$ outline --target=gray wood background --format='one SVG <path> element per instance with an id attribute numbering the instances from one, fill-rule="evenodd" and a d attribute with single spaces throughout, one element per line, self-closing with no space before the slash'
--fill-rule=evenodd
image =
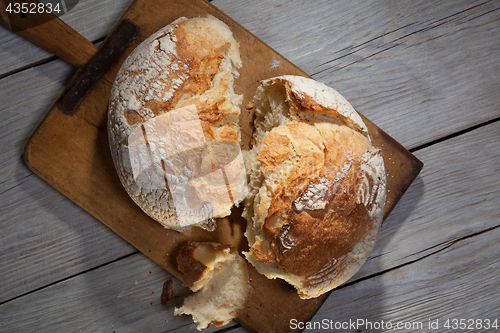
<path id="1" fill-rule="evenodd" d="M 500 1 L 445 0 L 441 1 L 281 0 L 213 0 L 215 5 L 316 79 L 337 89 L 362 113 L 409 149 L 425 163 L 424 169 L 384 224 L 377 244 L 368 261 L 348 283 L 334 291 L 312 321 L 318 326 L 305 332 L 323 331 L 318 323 L 364 320 L 372 322 L 417 323 L 424 325 L 404 328 L 400 332 L 429 332 L 429 321 L 439 321 L 439 328 L 431 332 L 450 332 L 444 325 L 447 319 L 497 320 L 500 327 L 500 290 L 497 285 L 500 276 L 500 121 Z M 22 154 L 25 143 L 65 87 L 76 69 L 0 26 L 0 332 L 178 332 L 197 331 L 189 316 L 173 317 L 173 309 L 188 292 L 176 279 L 173 287 L 178 297 L 166 307 L 160 305 L 162 282 L 173 277 L 32 173 L 23 163 Z M 84 0 L 61 18 L 95 44 L 103 39 L 133 1 L 129 0 Z M 239 324 L 232 322 L 223 328 L 223 332 L 245 332 Z M 471 332 L 494 331 L 476 321 Z M 222 330 L 210 327 L 209 332 Z"/>

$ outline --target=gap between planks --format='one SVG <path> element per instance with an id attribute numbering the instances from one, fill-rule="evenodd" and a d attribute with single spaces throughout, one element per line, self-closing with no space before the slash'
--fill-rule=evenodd
<path id="1" fill-rule="evenodd" d="M 36 61 L 30 64 L 25 65 L 10 72 L 8 72 L 1 74 L 0 72 L 0 80 L 7 78 L 10 76 L 15 75 L 23 71 L 45 65 L 51 62 L 55 61 L 59 59 L 57 56 L 53 55 L 47 58 L 43 58 Z M 106 37 L 100 37 L 92 42 L 96 48 L 102 43 Z"/>
<path id="2" fill-rule="evenodd" d="M 416 34 L 428 31 L 449 23 L 456 19 L 456 17 L 492 2 L 493 1 L 489 0 L 460 11 L 458 12 L 437 20 L 417 30 L 399 37 L 397 37 L 389 41 L 385 41 L 382 45 L 395 44 L 372 53 L 357 60 L 344 65 L 340 67 L 334 68 L 334 71 L 344 69 L 366 59 L 373 57 L 400 45 L 398 42 Z M 388 36 L 396 32 L 414 25 L 418 23 L 413 22 L 380 35 L 353 47 L 348 53 L 323 63 L 317 66 L 318 67 L 324 66 L 346 57 L 355 55 L 361 50 L 365 49 L 370 43 Z M 468 22 L 483 16 L 494 12 L 500 9 L 500 7 L 480 14 L 466 20 L 465 22 Z M 324 72 L 332 69 L 334 67 L 330 67 L 315 72 L 310 75 L 313 77 Z M 349 48 L 344 48 L 344 49 L 334 52 L 334 54 L 349 50 Z"/>
<path id="3" fill-rule="evenodd" d="M 500 121 L 500 117 L 498 117 L 493 119 L 471 126 L 470 126 L 448 135 L 418 146 L 410 149 L 408 150 L 413 153 L 429 147 L 459 136 L 466 134 L 475 130 L 492 124 L 496 122 Z"/>
<path id="4" fill-rule="evenodd" d="M 390 272 L 410 265 L 420 261 L 424 260 L 429 257 L 440 253 L 441 252 L 445 251 L 457 243 L 461 242 L 470 238 L 472 238 L 494 230 L 500 227 L 500 225 L 499 225 L 468 235 L 466 235 L 460 238 L 444 242 L 445 243 L 437 244 L 433 247 L 439 248 L 436 251 L 428 253 L 423 256 L 413 260 L 390 268 L 376 273 L 371 275 L 366 276 L 344 284 L 335 289 L 338 290 L 346 288 L 369 279 L 383 275 Z M 424 252 L 423 250 L 419 252 Z"/>
<path id="5" fill-rule="evenodd" d="M 0 302 L 0 306 L 7 303 L 23 297 L 28 296 L 28 295 L 42 290 L 52 286 L 74 278 L 74 277 L 94 271 L 106 266 L 112 264 L 121 260 L 140 253 L 141 252 L 137 250 L 133 252 L 122 256 L 101 264 L 95 266 L 72 275 L 70 275 L 64 278 L 39 287 L 23 294 L 21 294 L 10 299 Z"/>

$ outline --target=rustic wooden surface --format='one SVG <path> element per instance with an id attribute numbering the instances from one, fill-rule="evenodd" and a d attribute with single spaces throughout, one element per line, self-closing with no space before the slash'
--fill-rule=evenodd
<path id="1" fill-rule="evenodd" d="M 440 331 L 448 331 L 443 325 L 447 319 L 494 319 L 500 317 L 500 308 L 497 284 L 499 268 L 497 241 L 500 212 L 498 201 L 500 190 L 499 120 L 500 42 L 500 3 L 496 1 L 367 1 L 314 1 L 254 1 L 214 0 L 214 4 L 313 77 L 338 89 L 363 114 L 415 153 L 425 164 L 425 168 L 384 224 L 377 245 L 367 263 L 349 283 L 332 293 L 312 322 L 353 320 L 423 322 L 423 331 L 428 331 L 428 321 L 439 319 Z M 162 282 L 172 277 L 104 226 L 30 172 L 21 159 L 24 144 L 68 82 L 75 69 L 0 29 L 0 124 L 1 128 L 0 235 L 0 332 L 43 331 L 134 332 L 197 331 L 188 317 L 172 317 L 172 308 L 179 300 L 164 308 L 159 303 Z M 94 42 L 100 42 L 130 5 L 130 1 L 94 1 L 86 0 L 63 17 L 72 27 Z M 223 330 L 237 332 L 246 331 L 233 321 Z M 186 292 L 177 284 L 175 288 L 181 295 Z"/>

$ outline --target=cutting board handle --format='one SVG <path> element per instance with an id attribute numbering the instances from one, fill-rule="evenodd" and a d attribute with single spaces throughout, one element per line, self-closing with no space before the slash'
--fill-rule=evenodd
<path id="1" fill-rule="evenodd" d="M 17 1 L 5 0 L 7 1 L 0 1 L 0 23 L 8 29 L 27 39 L 66 61 L 74 66 L 79 67 L 86 63 L 96 53 L 96 47 L 90 42 L 52 13 L 45 12 L 41 13 L 14 13 L 13 6 Z M 22 0 L 27 4 L 27 8 L 38 8 L 39 2 L 35 0 Z M 10 13 L 6 10 L 11 3 Z"/>

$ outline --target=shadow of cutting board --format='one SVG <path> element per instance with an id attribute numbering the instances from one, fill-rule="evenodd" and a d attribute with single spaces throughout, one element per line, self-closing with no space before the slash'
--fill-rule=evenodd
<path id="1" fill-rule="evenodd" d="M 108 101 L 112 84 L 123 61 L 138 44 L 159 29 L 181 16 L 191 17 L 213 15 L 225 22 L 230 27 L 239 43 L 243 66 L 236 84 L 236 92 L 244 95 L 240 123 L 242 130 L 242 148 L 247 147 L 252 134 L 252 111 L 244 108 L 253 96 L 259 80 L 283 74 L 307 75 L 208 2 L 202 0 L 182 1 L 166 0 L 158 1 L 136 0 L 122 18 L 130 20 L 140 28 L 139 33 L 118 60 L 102 77 L 73 115 L 64 114 L 55 104 L 26 145 L 25 160 L 30 169 L 134 246 L 148 257 L 180 279 L 182 275 L 176 268 L 175 255 L 179 245 L 187 241 L 212 241 L 236 245 L 241 250 L 248 248 L 244 236 L 245 222 L 241 217 L 242 207 L 233 209 L 232 216 L 217 221 L 218 229 L 210 233 L 197 228 L 189 232 L 183 233 L 167 230 L 143 213 L 128 196 L 118 178 L 110 155 L 106 126 Z M 251 281 L 254 291 L 248 307 L 236 320 L 253 332 L 290 332 L 290 319 L 309 321 L 329 295 L 310 300 L 301 300 L 293 288 L 281 280 L 267 280 L 250 266 Z M 422 168 L 422 163 L 393 139 L 370 122 L 365 119 L 375 146 L 381 147 L 386 164 L 388 193 L 385 209 L 385 218 L 390 212 Z"/>

